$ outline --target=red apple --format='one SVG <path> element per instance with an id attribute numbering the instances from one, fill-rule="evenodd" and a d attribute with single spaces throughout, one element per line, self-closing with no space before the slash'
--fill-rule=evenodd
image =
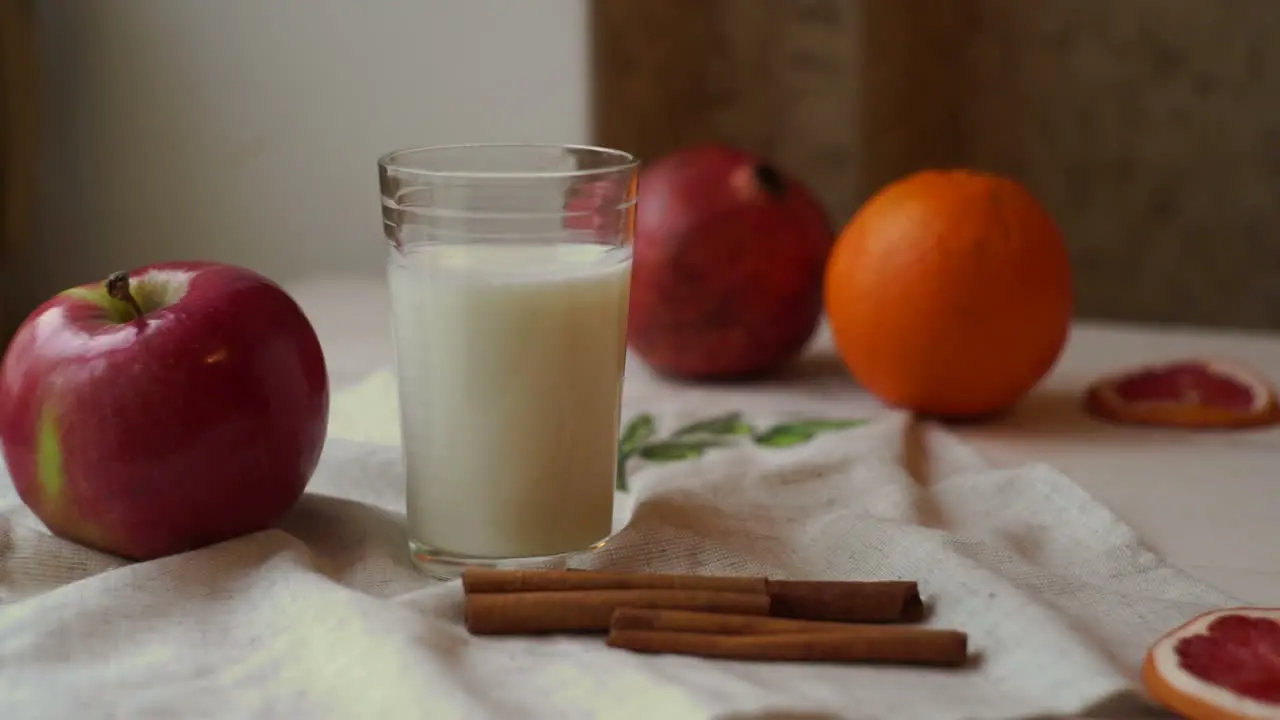
<path id="1" fill-rule="evenodd" d="M 645 167 L 640 173 L 627 338 L 633 351 L 653 369 L 667 376 L 704 380 L 749 378 L 767 374 L 798 356 L 816 329 L 821 316 L 823 274 L 834 236 L 823 207 L 809 188 L 762 158 L 741 149 L 708 144 L 671 152 Z"/>
<path id="2" fill-rule="evenodd" d="M 326 366 L 315 330 L 292 298 L 273 282 L 249 270 L 214 262 L 156 264 L 62 292 L 41 305 L 22 323 L 0 362 L 0 444 L 19 497 L 54 534 L 121 557 L 142 560 L 183 552 L 272 526 L 300 498 L 315 468 L 325 439 L 329 401 Z"/>

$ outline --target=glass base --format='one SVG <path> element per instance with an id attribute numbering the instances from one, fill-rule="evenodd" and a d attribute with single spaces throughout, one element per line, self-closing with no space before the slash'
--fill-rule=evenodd
<path id="1" fill-rule="evenodd" d="M 438 549 L 412 539 L 408 542 L 411 561 L 420 570 L 435 579 L 448 581 L 459 578 L 463 570 L 468 567 L 521 570 L 534 569 L 565 569 L 571 560 L 583 557 L 599 550 L 608 543 L 608 537 L 584 549 L 546 556 L 499 558 L 463 555 Z"/>

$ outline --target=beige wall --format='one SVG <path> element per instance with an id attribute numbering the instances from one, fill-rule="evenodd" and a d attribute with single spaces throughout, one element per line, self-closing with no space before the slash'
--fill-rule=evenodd
<path id="1" fill-rule="evenodd" d="M 764 150 L 814 183 L 837 219 L 844 218 L 879 183 L 921 165 L 963 163 L 1006 171 L 1024 179 L 1058 215 L 1070 240 L 1083 316 L 1280 328 L 1280 15 L 1275 0 L 795 0 L 753 3 L 718 2 L 706 42 L 714 107 L 705 111 L 719 137 Z M 585 0 L 42 0 L 41 14 L 45 133 L 39 242 L 7 266 L 15 310 L 69 284 L 155 259 L 202 257 L 244 263 L 282 279 L 335 272 L 377 272 L 380 261 L 373 159 L 379 151 L 410 144 L 475 140 L 588 141 Z"/>
<path id="2" fill-rule="evenodd" d="M 405 145 L 470 141 L 586 141 L 585 16 L 582 0 L 193 0 L 42 0 L 40 8 L 45 126 L 39 242 L 7 266 L 19 306 L 27 306 L 60 288 L 150 261 L 194 256 L 243 263 L 284 280 L 303 275 L 340 272 L 380 272 L 381 254 L 375 162 L 377 153 Z"/>

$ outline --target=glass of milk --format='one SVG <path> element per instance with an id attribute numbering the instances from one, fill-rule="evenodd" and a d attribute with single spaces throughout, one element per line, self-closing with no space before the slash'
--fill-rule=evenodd
<path id="1" fill-rule="evenodd" d="M 415 564 L 434 577 L 452 578 L 468 565 L 503 566 L 541 565 L 598 548 L 611 533 L 629 294 L 637 161 L 625 152 L 594 147 L 497 144 L 417 148 L 389 153 L 379 159 L 384 234 L 389 243 L 388 276 L 392 307 L 406 484 L 409 549 Z"/>

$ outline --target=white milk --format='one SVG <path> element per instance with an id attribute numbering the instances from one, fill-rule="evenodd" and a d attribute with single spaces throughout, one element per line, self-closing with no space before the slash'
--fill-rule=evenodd
<path id="1" fill-rule="evenodd" d="M 610 535 L 632 254 L 629 248 L 566 243 L 553 245 L 474 244 L 422 246 L 401 257 L 393 253 L 389 266 L 407 479 L 407 521 L 411 541 L 444 554 L 500 558 L 543 556 L 584 549 Z"/>

